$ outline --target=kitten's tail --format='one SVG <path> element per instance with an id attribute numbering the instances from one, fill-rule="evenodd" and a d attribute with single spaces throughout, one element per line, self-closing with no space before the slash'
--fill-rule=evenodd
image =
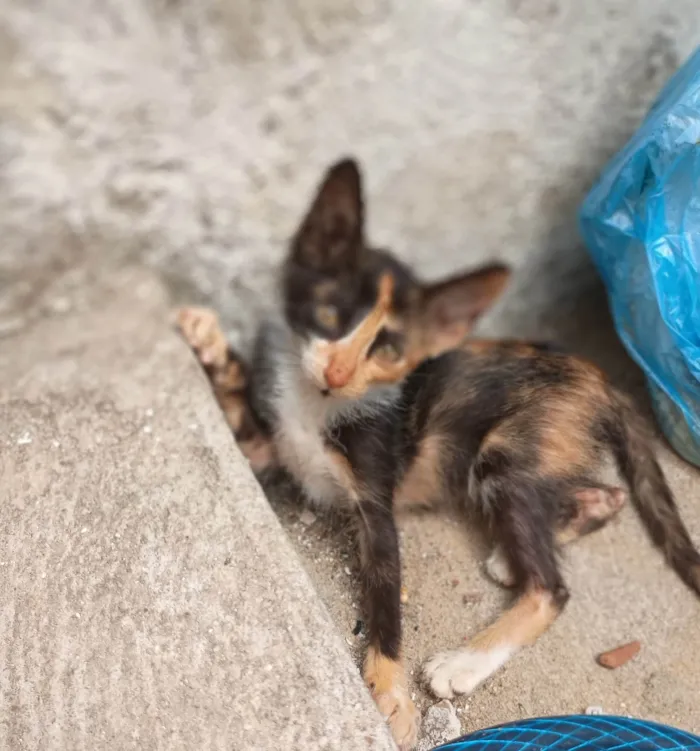
<path id="1" fill-rule="evenodd" d="M 626 396 L 614 391 L 612 395 L 614 415 L 611 427 L 611 446 L 620 471 L 630 487 L 632 498 L 654 544 L 662 550 L 667 561 L 689 588 L 700 596 L 700 554 L 695 547 L 681 518 L 672 493 L 653 450 L 653 440 L 644 419 L 640 417 Z"/>

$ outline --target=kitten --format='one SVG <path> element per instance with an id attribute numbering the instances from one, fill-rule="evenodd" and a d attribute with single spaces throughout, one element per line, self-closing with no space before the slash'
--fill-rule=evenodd
<path id="1" fill-rule="evenodd" d="M 425 676 L 434 694 L 445 697 L 471 692 L 522 647 L 533 643 L 555 620 L 569 597 L 558 563 L 557 547 L 603 526 L 624 504 L 625 491 L 597 484 L 596 471 L 606 451 L 614 457 L 652 539 L 685 583 L 700 595 L 700 557 L 685 529 L 654 453 L 647 428 L 625 396 L 615 390 L 592 364 L 541 345 L 513 342 L 471 341 L 431 358 L 420 326 L 404 323 L 400 277 L 385 267 L 368 297 L 370 308 L 360 303 L 358 272 L 365 249 L 361 237 L 361 204 L 357 172 L 347 165 L 336 195 L 311 222 L 304 222 L 282 275 L 283 314 L 262 327 L 255 349 L 249 392 L 253 411 L 272 441 L 277 461 L 299 481 L 311 503 L 345 509 L 356 522 L 361 560 L 361 579 L 370 640 L 363 674 L 401 749 L 413 747 L 419 719 L 409 696 L 401 658 L 400 561 L 394 514 L 398 506 L 453 501 L 476 509 L 488 525 L 498 545 L 490 566 L 493 575 L 519 590 L 515 604 L 464 648 L 434 656 L 425 666 Z M 313 253 L 320 269 L 329 264 L 348 271 L 334 292 L 356 291 L 349 315 L 325 318 L 298 298 L 299 254 Z M 212 360 L 224 362 L 227 354 L 217 351 Z M 200 354 L 210 350 L 205 336 Z"/>
<path id="2" fill-rule="evenodd" d="M 258 345 L 263 396 L 259 406 L 270 421 L 280 463 L 299 480 L 312 502 L 341 504 L 357 515 L 370 644 L 364 675 L 391 724 L 398 742 L 407 747 L 414 734 L 406 732 L 412 712 L 400 663 L 400 566 L 392 513 L 401 505 L 451 502 L 472 507 L 487 523 L 498 545 L 498 572 L 504 583 L 516 587 L 520 596 L 509 610 L 461 649 L 437 655 L 426 663 L 424 674 L 434 694 L 444 697 L 471 692 L 523 647 L 532 644 L 554 621 L 570 597 L 557 561 L 557 547 L 602 527 L 625 503 L 623 490 L 598 484 L 596 474 L 606 452 L 613 456 L 651 537 L 683 581 L 700 595 L 700 558 L 679 515 L 670 490 L 655 457 L 648 429 L 629 400 L 610 385 L 601 371 L 581 359 L 536 345 L 505 341 L 472 341 L 414 367 L 404 356 L 386 359 L 376 347 L 391 321 L 391 275 L 381 279 L 377 305 L 340 340 L 321 339 L 290 319 L 286 333 L 266 331 Z M 385 390 L 404 374 L 401 388 Z"/>
<path id="3" fill-rule="evenodd" d="M 373 305 L 379 277 L 385 271 L 391 271 L 395 281 L 392 328 L 405 334 L 403 346 L 411 347 L 410 360 L 417 363 L 426 356 L 444 351 L 459 344 L 471 330 L 475 322 L 501 294 L 510 276 L 509 270 L 501 264 L 492 264 L 430 284 L 423 283 L 390 252 L 366 245 L 361 173 L 353 159 L 343 159 L 328 169 L 305 216 L 291 242 L 284 268 L 287 285 L 286 307 L 294 319 L 331 338 L 339 336 L 350 320 Z M 204 308 L 185 308 L 180 311 L 178 321 L 181 330 L 208 373 L 217 399 L 242 451 L 258 475 L 275 464 L 274 449 L 268 427 L 251 406 L 250 367 L 239 354 L 229 348 L 215 312 Z M 388 331 L 378 345 L 390 357 L 393 349 L 393 334 Z"/>

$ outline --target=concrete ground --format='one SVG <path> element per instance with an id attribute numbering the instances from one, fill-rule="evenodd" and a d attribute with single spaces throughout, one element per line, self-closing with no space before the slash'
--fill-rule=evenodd
<path id="1" fill-rule="evenodd" d="M 108 270 L 138 259 L 159 271 L 176 302 L 208 302 L 222 312 L 234 343 L 245 343 L 270 295 L 273 273 L 314 182 L 328 161 L 347 151 L 359 155 L 368 170 L 370 230 L 429 277 L 498 256 L 516 267 L 515 283 L 481 328 L 487 333 L 557 338 L 574 350 L 592 358 L 647 405 L 639 373 L 626 358 L 610 326 L 603 293 L 578 239 L 574 210 L 604 162 L 630 133 L 657 90 L 699 40 L 700 6 L 689 0 L 567 3 L 562 0 L 491 0 L 418 5 L 397 0 L 322 0 L 168 3 L 157 0 L 7 0 L 0 11 L 0 332 L 0 347 L 47 318 L 61 320 L 91 281 L 83 271 L 96 262 Z M 700 732 L 700 652 L 699 607 L 653 552 L 631 510 L 626 510 L 618 523 L 572 548 L 567 557 L 572 599 L 564 616 L 545 638 L 470 699 L 457 702 L 464 730 L 531 714 L 579 711 L 592 704 L 613 712 L 644 715 Z M 404 563 L 408 589 L 406 655 L 413 669 L 435 650 L 456 644 L 497 613 L 505 598 L 480 574 L 481 544 L 455 520 L 428 517 L 403 521 Z M 276 493 L 273 504 L 351 651 L 359 644 L 351 633 L 357 617 L 351 564 L 341 535 L 321 520 L 305 526 L 291 500 Z M 662 448 L 662 459 L 694 538 L 700 542 L 700 494 L 696 472 Z M 595 653 L 633 638 L 644 643 L 640 657 L 620 671 L 606 672 L 594 663 Z M 424 707 L 429 700 L 416 685 L 417 698 Z"/>
<path id="2" fill-rule="evenodd" d="M 0 748 L 56 751 L 171 750 L 327 749 L 360 748 L 390 751 L 394 744 L 331 622 L 218 411 L 205 378 L 185 344 L 168 325 L 168 308 L 162 287 L 143 271 L 125 268 L 109 274 L 89 273 L 81 290 L 70 293 L 71 310 L 37 324 L 9 339 L 0 351 L 0 503 L 4 519 L 0 534 L 0 707 Z"/>

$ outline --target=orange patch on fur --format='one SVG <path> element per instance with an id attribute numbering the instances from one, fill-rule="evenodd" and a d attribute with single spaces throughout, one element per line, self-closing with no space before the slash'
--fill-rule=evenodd
<path id="1" fill-rule="evenodd" d="M 370 385 L 377 384 L 396 383 L 410 370 L 411 364 L 405 359 L 392 361 L 378 357 L 367 357 L 367 353 L 380 331 L 388 321 L 391 315 L 394 281 L 390 273 L 386 273 L 380 279 L 377 303 L 359 325 L 346 336 L 337 341 L 319 342 L 315 344 L 315 358 L 326 363 L 323 373 L 324 382 L 339 395 L 355 398 L 362 396 Z"/>
<path id="2" fill-rule="evenodd" d="M 543 403 L 544 416 L 540 425 L 539 470 L 544 474 L 551 476 L 569 475 L 580 469 L 587 468 L 595 463 L 595 444 L 591 431 L 591 421 L 597 408 L 605 404 L 606 396 L 593 372 L 576 381 L 574 385 L 556 396 L 547 398 Z"/>
<path id="3" fill-rule="evenodd" d="M 383 655 L 375 647 L 369 647 L 366 657 L 363 674 L 366 683 L 370 690 L 379 710 L 387 720 L 396 743 L 401 751 L 407 751 L 413 747 L 416 741 L 420 716 L 408 693 L 407 681 L 402 664 Z"/>
<path id="4" fill-rule="evenodd" d="M 362 322 L 347 336 L 337 342 L 327 344 L 328 364 L 324 373 L 326 381 L 331 388 L 341 388 L 347 385 L 357 370 L 360 361 L 374 341 L 386 320 L 392 304 L 394 281 L 390 274 L 385 274 L 380 278 L 378 299 L 375 305 Z"/>
<path id="5" fill-rule="evenodd" d="M 392 659 L 382 654 L 377 648 L 369 646 L 364 665 L 364 679 L 370 689 L 374 694 L 391 692 L 397 687 L 404 687 L 406 683 L 405 673 L 401 662 Z"/>
<path id="6" fill-rule="evenodd" d="M 394 494 L 394 507 L 398 510 L 407 507 L 429 507 L 441 500 L 442 495 L 441 464 L 443 453 L 443 442 L 441 437 L 437 435 L 430 435 L 421 442 L 417 455 Z"/>
<path id="7" fill-rule="evenodd" d="M 522 595 L 511 608 L 506 611 L 492 624 L 473 638 L 469 643 L 468 647 L 473 650 L 486 651 L 500 646 L 517 647 L 530 646 L 550 627 L 559 614 L 560 610 L 555 604 L 551 593 L 541 590 L 532 589 Z"/>

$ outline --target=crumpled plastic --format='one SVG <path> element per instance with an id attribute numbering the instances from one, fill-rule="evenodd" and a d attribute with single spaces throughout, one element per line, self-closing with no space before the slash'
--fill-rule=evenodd
<path id="1" fill-rule="evenodd" d="M 606 287 L 615 327 L 626 349 L 643 370 L 647 378 L 657 418 L 673 447 L 688 460 L 700 466 L 700 48 L 667 83 L 634 136 L 605 168 L 580 209 L 580 225 L 584 240 Z"/>

